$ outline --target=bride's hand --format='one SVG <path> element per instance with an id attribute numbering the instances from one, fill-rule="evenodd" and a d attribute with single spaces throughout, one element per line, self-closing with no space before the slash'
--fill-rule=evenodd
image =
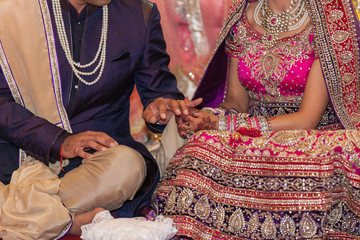
<path id="1" fill-rule="evenodd" d="M 189 108 L 189 113 L 187 116 L 183 115 L 178 116 L 176 119 L 179 135 L 184 138 L 186 138 L 194 132 L 196 132 L 202 130 L 217 130 L 218 128 L 218 117 L 214 115 L 204 111 L 191 108 L 190 110 Z"/>
<path id="2" fill-rule="evenodd" d="M 177 125 L 178 132 L 181 137 L 185 139 L 185 138 L 189 138 L 192 133 L 191 129 L 190 128 L 190 124 L 189 126 L 190 119 L 188 115 L 180 114 L 182 115 L 176 116 L 175 117 L 175 118 Z"/>
<path id="3" fill-rule="evenodd" d="M 190 109 L 189 112 L 189 116 L 190 120 L 189 125 L 192 131 L 196 132 L 202 130 L 217 130 L 218 128 L 218 124 L 219 118 L 211 113 L 200 110 L 194 109 Z"/>

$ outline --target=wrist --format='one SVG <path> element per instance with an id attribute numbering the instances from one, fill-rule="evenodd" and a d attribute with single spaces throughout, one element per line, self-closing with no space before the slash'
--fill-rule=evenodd
<path id="1" fill-rule="evenodd" d="M 202 111 L 209 113 L 216 116 L 219 116 L 221 113 L 226 112 L 226 109 L 221 107 L 212 108 L 210 107 L 206 107 L 202 108 Z"/>
<path id="2" fill-rule="evenodd" d="M 52 161 L 59 161 L 61 157 L 60 155 L 61 149 L 62 151 L 61 146 L 64 142 L 67 137 L 71 135 L 71 134 L 66 131 L 62 131 L 54 142 L 51 148 L 50 153 L 50 158 L 55 160 Z"/>

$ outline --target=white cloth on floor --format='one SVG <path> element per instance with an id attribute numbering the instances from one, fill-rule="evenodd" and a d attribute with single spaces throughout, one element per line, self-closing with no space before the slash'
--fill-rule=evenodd
<path id="1" fill-rule="evenodd" d="M 144 217 L 128 218 L 116 218 L 112 217 L 109 211 L 105 210 L 96 214 L 91 224 L 83 225 L 81 228 L 82 232 L 81 239 L 86 240 L 116 240 L 121 239 L 128 240 L 126 239 L 137 240 L 168 240 L 174 237 L 177 231 L 171 218 L 166 218 L 161 215 L 157 216 L 154 221 L 148 220 Z"/>

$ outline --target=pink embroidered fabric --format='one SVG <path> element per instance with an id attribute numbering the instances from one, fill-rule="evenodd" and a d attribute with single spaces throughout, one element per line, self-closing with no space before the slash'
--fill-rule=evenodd
<path id="1" fill-rule="evenodd" d="M 305 88 L 306 81 L 311 66 L 315 58 L 312 28 L 310 24 L 302 31 L 292 36 L 281 39 L 273 48 L 267 49 L 262 42 L 262 35 L 252 28 L 246 19 L 245 17 L 233 27 L 231 34 L 226 40 L 226 50 L 231 56 L 239 58 L 239 78 L 242 84 L 251 92 L 251 96 L 258 100 L 273 101 L 300 101 Z"/>
<path id="2" fill-rule="evenodd" d="M 309 72 L 312 65 L 317 56 L 314 40 L 313 27 L 310 23 L 301 31 L 293 35 L 281 39 L 271 49 L 267 49 L 262 42 L 262 35 L 252 28 L 245 17 L 234 26 L 225 41 L 226 43 L 225 48 L 228 55 L 239 59 L 239 79 L 242 84 L 248 91 L 250 98 L 250 102 L 249 111 L 251 115 L 258 116 L 264 115 L 268 116 L 281 115 L 296 112 L 300 106 Z M 336 115 L 329 104 L 318 126 L 319 129 L 340 129 L 342 128 L 338 121 Z"/>

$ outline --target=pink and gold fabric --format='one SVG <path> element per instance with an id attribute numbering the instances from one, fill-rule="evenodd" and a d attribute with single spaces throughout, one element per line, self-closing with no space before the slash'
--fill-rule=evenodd
<path id="1" fill-rule="evenodd" d="M 307 130 L 269 131 L 256 136 L 250 136 L 244 132 L 211 130 L 197 132 L 177 151 L 154 195 L 153 204 L 158 214 L 163 214 L 173 219 L 178 230 L 178 235 L 197 239 L 360 239 L 360 137 L 359 78 L 358 29 L 351 1 L 339 0 L 307 0 L 311 21 L 304 29 L 292 36 L 282 39 L 269 50 L 261 43 L 262 35 L 250 27 L 244 12 L 247 1 L 238 0 L 233 2 L 233 10 L 226 21 L 215 52 L 197 91 L 194 97 L 204 97 L 204 106 L 214 107 L 223 100 L 226 90 L 227 59 L 229 55 L 239 59 L 239 80 L 248 90 L 250 98 L 250 106 L 249 113 L 254 116 L 273 116 L 296 112 L 300 106 L 310 67 L 316 58 L 320 59 L 331 102 L 325 111 L 317 129 Z"/>
<path id="2" fill-rule="evenodd" d="M 352 0 L 325 0 L 321 1 L 311 0 L 307 0 L 311 19 L 313 25 L 314 41 L 322 67 L 324 76 L 328 90 L 330 100 L 337 117 L 344 129 L 355 129 L 360 128 L 359 101 L 359 74 L 360 70 L 359 63 L 359 44 L 358 40 L 359 32 L 359 23 Z M 204 100 L 200 107 L 206 106 L 215 107 L 223 100 L 226 92 L 226 87 L 228 56 L 224 51 L 226 38 L 233 27 L 243 15 L 246 4 L 246 0 L 234 0 L 232 4 L 232 11 L 226 20 L 216 44 L 216 49 L 193 98 L 202 97 Z"/>
<path id="3" fill-rule="evenodd" d="M 206 131 L 197 132 L 178 151 L 169 166 L 162 182 L 158 187 L 154 200 L 156 211 L 174 219 L 179 235 L 197 239 L 327 239 L 331 238 L 348 239 L 354 235 L 359 236 L 360 199 L 358 194 L 360 189 L 360 178 L 358 170 L 360 147 L 360 133 L 356 130 L 321 131 L 317 130 L 266 132 L 262 137 L 254 138 L 230 132 Z"/>

